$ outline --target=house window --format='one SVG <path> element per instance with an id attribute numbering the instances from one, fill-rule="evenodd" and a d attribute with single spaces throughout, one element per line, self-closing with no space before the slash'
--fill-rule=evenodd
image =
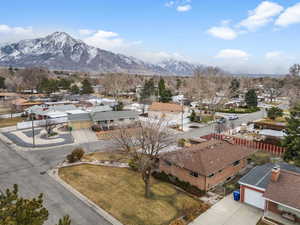
<path id="1" fill-rule="evenodd" d="M 232 179 L 232 177 L 229 177 L 225 180 L 228 181 Z"/>
<path id="2" fill-rule="evenodd" d="M 199 177 L 199 174 L 196 172 L 190 171 L 190 175 L 195 177 Z"/>
<path id="3" fill-rule="evenodd" d="M 236 166 L 240 164 L 240 163 L 239 159 L 237 162 L 236 160 L 233 164 L 233 166 Z"/>
<path id="4" fill-rule="evenodd" d="M 212 177 L 216 174 L 213 173 L 207 176 L 210 178 Z"/>
<path id="5" fill-rule="evenodd" d="M 167 166 L 172 166 L 172 163 L 170 161 L 166 160 L 164 161 Z"/>

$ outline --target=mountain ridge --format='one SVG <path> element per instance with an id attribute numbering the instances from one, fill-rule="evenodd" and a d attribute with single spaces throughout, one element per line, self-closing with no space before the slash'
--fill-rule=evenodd
<path id="1" fill-rule="evenodd" d="M 197 66 L 197 65 L 183 61 L 172 59 L 168 59 L 156 64 L 149 63 L 131 56 L 116 53 L 91 46 L 78 39 L 76 39 L 64 32 L 58 32 L 58 31 L 44 37 L 40 38 L 22 40 L 15 43 L 0 45 L 0 66 L 27 67 L 39 66 L 51 69 L 64 70 L 69 70 L 89 72 L 99 72 L 103 73 L 108 72 L 121 72 L 133 74 L 139 74 L 144 75 L 148 74 L 159 75 L 177 75 L 181 76 L 186 75 L 192 75 Z"/>

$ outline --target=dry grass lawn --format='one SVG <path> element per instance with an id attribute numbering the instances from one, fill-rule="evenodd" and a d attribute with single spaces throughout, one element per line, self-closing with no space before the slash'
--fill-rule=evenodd
<path id="1" fill-rule="evenodd" d="M 112 161 L 117 162 L 128 163 L 129 162 L 129 158 L 128 155 L 121 152 L 116 152 L 117 151 L 113 152 L 97 152 L 84 155 L 83 159 L 88 161 L 92 161 L 96 160 L 101 161 Z"/>
<path id="2" fill-rule="evenodd" d="M 15 126 L 18 122 L 22 122 L 23 120 L 24 119 L 20 117 L 16 117 L 14 118 L 10 118 L 0 119 L 0 128 L 5 127 L 11 126 Z"/>
<path id="3" fill-rule="evenodd" d="M 60 177 L 99 206 L 104 209 L 121 222 L 126 225 L 167 225 L 173 220 L 183 215 L 184 210 L 188 208 L 198 208 L 208 209 L 203 203 L 195 199 L 176 189 L 170 184 L 162 182 L 152 179 L 152 190 L 153 194 L 151 199 L 144 198 L 144 184 L 139 173 L 133 171 L 129 169 L 106 167 L 90 165 L 80 165 L 66 168 L 60 168 L 59 173 Z"/>
<path id="4" fill-rule="evenodd" d="M 101 140 L 107 140 L 112 139 L 113 136 L 118 135 L 119 130 L 117 129 L 115 130 L 102 131 L 96 132 L 96 134 L 98 139 Z M 128 128 L 127 130 L 128 132 L 133 134 L 139 131 L 139 128 Z"/>

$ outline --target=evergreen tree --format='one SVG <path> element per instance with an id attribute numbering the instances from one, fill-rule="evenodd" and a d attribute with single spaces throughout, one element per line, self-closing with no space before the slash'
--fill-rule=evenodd
<path id="1" fill-rule="evenodd" d="M 229 86 L 231 97 L 236 97 L 238 95 L 238 91 L 240 87 L 240 83 L 238 79 L 234 78 L 231 82 L 230 87 Z"/>
<path id="2" fill-rule="evenodd" d="M 287 127 L 284 132 L 286 133 L 286 135 L 282 143 L 283 146 L 286 147 L 286 151 L 284 155 L 284 160 L 287 161 L 292 161 L 296 162 L 299 167 L 300 165 L 300 104 L 298 104 L 291 110 L 291 114 L 290 118 L 287 119 L 288 122 Z"/>
<path id="3" fill-rule="evenodd" d="M 248 108 L 255 107 L 257 107 L 258 103 L 257 97 L 256 93 L 254 89 L 251 89 L 246 93 L 245 97 L 245 101 L 246 103 Z"/>
<path id="4" fill-rule="evenodd" d="M 164 93 L 166 89 L 165 86 L 165 82 L 163 78 L 160 78 L 158 85 L 159 98 L 160 97 L 164 94 Z"/>
<path id="5" fill-rule="evenodd" d="M 94 91 L 90 82 L 88 79 L 84 79 L 82 83 L 82 87 L 81 94 L 90 94 L 94 92 Z"/>
<path id="6" fill-rule="evenodd" d="M 5 83 L 5 78 L 0 76 L 0 89 L 5 89 L 6 88 Z"/>
<path id="7" fill-rule="evenodd" d="M 190 117 L 190 121 L 193 122 L 197 121 L 196 120 L 196 114 L 194 110 L 192 110 Z"/>
<path id="8" fill-rule="evenodd" d="M 155 86 L 153 78 L 152 78 L 147 81 L 145 81 L 141 94 L 141 101 L 143 101 L 147 99 L 152 96 L 154 96 L 156 92 L 155 90 Z"/>
<path id="9" fill-rule="evenodd" d="M 161 93 L 160 98 L 160 102 L 166 103 L 171 101 L 172 99 L 172 94 L 171 90 L 167 89 L 166 89 Z"/>
<path id="10" fill-rule="evenodd" d="M 176 81 L 176 88 L 178 91 L 181 87 L 182 83 L 181 79 L 177 78 Z"/>
<path id="11" fill-rule="evenodd" d="M 14 184 L 13 190 L 7 189 L 5 193 L 0 196 L 0 224 L 7 225 L 43 225 L 45 221 L 47 221 L 49 214 L 47 209 L 43 205 L 43 194 L 41 194 L 36 198 L 30 199 L 26 199 L 19 197 L 18 190 L 18 186 Z M 59 225 L 71 225 L 70 217 L 66 216 L 59 221 Z"/>
<path id="12" fill-rule="evenodd" d="M 79 94 L 80 92 L 80 91 L 79 87 L 75 84 L 71 86 L 70 90 L 72 94 Z"/>
<path id="13" fill-rule="evenodd" d="M 273 119 L 271 120 L 275 120 L 278 116 L 279 117 L 283 116 L 283 110 L 277 107 L 272 107 L 269 109 L 267 109 L 267 114 L 268 118 Z"/>

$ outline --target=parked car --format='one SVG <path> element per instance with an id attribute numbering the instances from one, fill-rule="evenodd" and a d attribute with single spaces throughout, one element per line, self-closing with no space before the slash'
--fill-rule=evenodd
<path id="1" fill-rule="evenodd" d="M 226 121 L 226 118 L 222 117 L 221 118 L 217 120 L 218 125 L 219 124 L 223 124 L 226 123 L 227 119 Z"/>
<path id="2" fill-rule="evenodd" d="M 229 115 L 228 118 L 228 120 L 237 120 L 239 117 L 235 114 L 231 115 Z"/>

